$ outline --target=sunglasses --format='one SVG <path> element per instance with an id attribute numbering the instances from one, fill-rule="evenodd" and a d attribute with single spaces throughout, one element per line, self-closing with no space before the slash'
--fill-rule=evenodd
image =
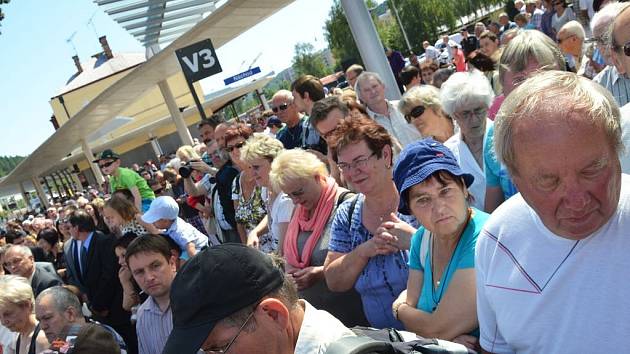
<path id="1" fill-rule="evenodd" d="M 109 167 L 117 161 L 115 159 L 114 161 L 106 162 L 108 163 L 99 164 L 99 168 L 101 169 Z"/>
<path id="2" fill-rule="evenodd" d="M 630 57 L 630 42 L 628 42 L 623 45 L 614 45 L 613 48 L 616 51 L 622 51 L 624 55 Z"/>
<path id="3" fill-rule="evenodd" d="M 408 123 L 411 123 L 412 120 L 421 116 L 425 111 L 425 107 L 423 106 L 416 106 L 411 110 L 409 114 L 405 115 L 405 118 Z"/>
<path id="4" fill-rule="evenodd" d="M 288 108 L 289 104 L 287 102 L 276 107 L 272 107 L 272 111 L 275 113 L 278 113 L 280 111 L 284 111 Z"/>
<path id="5" fill-rule="evenodd" d="M 227 146 L 226 149 L 228 152 L 232 152 L 234 149 L 238 149 L 242 148 L 245 144 L 245 142 L 241 142 L 232 146 Z"/>

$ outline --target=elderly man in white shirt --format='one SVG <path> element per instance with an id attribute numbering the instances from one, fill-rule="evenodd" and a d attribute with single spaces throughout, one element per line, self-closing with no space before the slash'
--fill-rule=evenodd
<path id="1" fill-rule="evenodd" d="M 382 126 L 404 147 L 413 142 L 422 138 L 422 137 L 415 127 L 406 121 L 403 115 L 399 112 L 397 107 L 398 101 L 388 101 L 385 97 L 385 87 L 383 81 L 377 73 L 371 72 L 364 72 L 357 78 L 356 87 L 356 91 L 361 102 L 366 105 L 369 116 Z"/>

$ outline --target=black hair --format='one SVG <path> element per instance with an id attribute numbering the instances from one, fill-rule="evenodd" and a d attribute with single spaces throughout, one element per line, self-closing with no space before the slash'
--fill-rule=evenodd
<path id="1" fill-rule="evenodd" d="M 88 213 L 80 209 L 75 211 L 70 215 L 69 219 L 70 225 L 78 227 L 79 231 L 86 232 L 91 232 L 95 231 L 95 226 L 94 222 L 92 218 Z"/>
<path id="2" fill-rule="evenodd" d="M 37 236 L 37 240 L 43 239 L 45 241 L 49 244 L 54 247 L 58 242 L 59 240 L 59 233 L 53 228 L 48 227 L 43 229 L 39 232 Z"/>
<path id="3" fill-rule="evenodd" d="M 129 245 L 126 250 L 125 259 L 128 265 L 130 257 L 139 253 L 149 252 L 161 254 L 168 260 L 170 259 L 172 255 L 168 242 L 162 238 L 154 235 L 149 234 L 145 234 L 134 239 Z"/>

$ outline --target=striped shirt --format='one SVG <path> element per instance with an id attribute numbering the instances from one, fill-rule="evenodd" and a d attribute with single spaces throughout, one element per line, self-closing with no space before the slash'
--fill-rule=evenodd
<path id="1" fill-rule="evenodd" d="M 622 107 L 630 102 L 630 79 L 627 78 L 619 73 L 615 66 L 609 65 L 600 72 L 593 80 L 609 90 L 617 102 L 618 106 Z"/>
<path id="2" fill-rule="evenodd" d="M 145 301 L 139 308 L 137 314 L 137 322 L 136 326 L 139 348 L 139 354 L 147 354 L 162 353 L 164 347 L 173 327 L 171 305 L 163 312 L 159 307 L 152 297 L 148 297 Z"/>

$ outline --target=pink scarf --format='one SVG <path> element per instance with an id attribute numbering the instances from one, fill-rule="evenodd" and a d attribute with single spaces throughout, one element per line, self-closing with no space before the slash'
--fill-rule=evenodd
<path id="1" fill-rule="evenodd" d="M 322 191 L 316 207 L 311 218 L 308 219 L 309 212 L 302 205 L 298 205 L 289 224 L 284 241 L 284 255 L 288 263 L 293 266 L 301 269 L 309 266 L 312 254 L 329 220 L 332 211 L 335 205 L 335 200 L 337 189 L 337 182 L 332 178 L 328 178 L 326 187 Z M 311 231 L 311 234 L 305 244 L 300 258 L 297 246 L 299 233 L 303 231 Z"/>

